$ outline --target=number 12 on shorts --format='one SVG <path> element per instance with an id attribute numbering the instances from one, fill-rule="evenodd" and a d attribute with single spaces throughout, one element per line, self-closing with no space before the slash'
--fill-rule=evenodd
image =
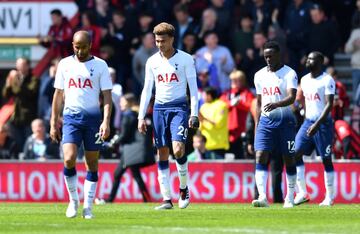
<path id="1" fill-rule="evenodd" d="M 295 151 L 295 141 L 287 141 L 288 147 L 289 154 L 290 153 L 294 153 Z"/>

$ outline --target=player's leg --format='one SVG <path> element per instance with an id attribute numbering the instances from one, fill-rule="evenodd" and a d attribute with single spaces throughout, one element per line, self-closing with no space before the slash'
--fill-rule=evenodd
<path id="1" fill-rule="evenodd" d="M 170 175 L 169 162 L 168 157 L 169 159 L 169 148 L 165 146 L 157 149 L 159 158 L 158 167 L 158 181 L 160 186 L 160 190 L 163 197 L 163 203 L 159 206 L 155 207 L 156 210 L 168 209 L 172 209 L 173 207 L 171 200 L 170 179 Z"/>
<path id="2" fill-rule="evenodd" d="M 123 174 L 125 173 L 127 168 L 124 168 L 124 165 L 120 162 L 115 170 L 114 175 L 114 179 L 112 185 L 111 191 L 108 198 L 104 201 L 112 203 L 111 202 L 115 201 L 114 200 L 118 191 L 119 185 L 120 185 L 120 181 Z"/>
<path id="3" fill-rule="evenodd" d="M 181 110 L 176 110 L 172 112 L 171 122 L 170 126 L 172 145 L 173 152 L 176 159 L 176 165 L 180 184 L 178 206 L 182 209 L 186 208 L 189 205 L 190 199 L 189 189 L 187 184 L 188 178 L 188 165 L 187 156 L 185 156 L 185 145 L 188 133 L 188 115 L 187 111 Z"/>
<path id="4" fill-rule="evenodd" d="M 315 143 L 316 149 L 318 153 L 322 158 L 324 169 L 324 179 L 326 191 L 325 199 L 318 205 L 323 206 L 329 206 L 333 205 L 334 201 L 334 167 L 332 161 L 332 154 L 331 156 L 332 151 L 331 149 L 333 137 L 333 127 L 332 121 L 328 120 L 320 126 L 319 131 L 313 136 Z"/>
<path id="5" fill-rule="evenodd" d="M 255 173 L 255 178 L 256 186 L 259 194 L 259 198 L 252 201 L 252 205 L 255 207 L 267 207 L 268 203 L 266 195 L 266 189 L 268 177 L 268 170 L 269 154 L 273 149 L 273 129 L 267 127 L 260 121 L 257 127 L 255 137 L 254 144 L 256 160 Z"/>
<path id="6" fill-rule="evenodd" d="M 76 166 L 77 149 L 77 145 L 75 144 L 69 143 L 65 143 L 64 145 L 63 143 L 64 163 L 64 178 L 70 201 L 66 212 L 66 217 L 71 218 L 76 217 L 77 213 L 77 210 L 79 206 L 79 198 L 77 188 L 77 183 L 78 179 L 75 164 Z"/>
<path id="7" fill-rule="evenodd" d="M 95 198 L 96 188 L 98 180 L 98 163 L 99 153 L 100 147 L 102 143 L 98 132 L 99 126 L 88 126 L 83 129 L 82 134 L 84 143 L 85 155 L 85 163 L 87 174 L 84 183 L 84 196 L 83 217 L 86 219 L 90 219 L 94 217 L 92 213 L 92 206 Z"/>
<path id="8" fill-rule="evenodd" d="M 78 177 L 77 179 L 76 165 L 77 151 L 78 147 L 81 143 L 81 133 L 80 129 L 76 126 L 72 124 L 65 121 L 63 127 L 63 133 L 62 144 L 64 156 L 64 178 L 70 201 L 68 207 L 66 211 L 66 217 L 71 218 L 76 217 L 79 204 L 79 198 L 77 189 Z"/>
<path id="9" fill-rule="evenodd" d="M 190 200 L 190 196 L 189 189 L 187 184 L 188 178 L 188 165 L 187 156 L 184 155 L 185 149 L 185 144 L 181 142 L 177 141 L 173 141 L 172 143 L 174 155 L 176 159 L 176 164 L 180 185 L 179 198 L 178 202 L 179 208 L 183 209 L 187 207 L 189 204 Z"/>
<path id="10" fill-rule="evenodd" d="M 130 168 L 133 176 L 138 185 L 138 186 L 143 197 L 143 201 L 145 202 L 149 202 L 151 199 L 150 195 L 145 184 L 141 175 L 140 168 L 139 166 L 131 166 Z"/>
<path id="11" fill-rule="evenodd" d="M 168 145 L 170 145 L 170 136 L 168 124 L 168 119 L 169 117 L 167 112 L 162 110 L 154 110 L 153 115 L 154 129 L 154 135 L 155 145 L 157 148 L 157 153 L 159 158 L 158 165 L 158 180 L 160 188 L 160 191 L 163 197 L 163 203 L 159 206 L 154 208 L 158 210 L 165 209 L 172 209 L 173 207 L 171 200 L 170 180 L 170 176 L 169 161 L 168 162 L 169 154 L 169 149 Z"/>
<path id="12" fill-rule="evenodd" d="M 310 198 L 307 192 L 305 177 L 305 167 L 303 159 L 303 155 L 310 155 L 314 148 L 313 138 L 307 136 L 307 130 L 312 123 L 306 119 L 298 131 L 298 132 L 295 138 L 295 152 L 296 168 L 297 176 L 296 180 L 298 191 L 294 200 L 294 205 L 299 205 L 303 203 L 308 202 Z"/>

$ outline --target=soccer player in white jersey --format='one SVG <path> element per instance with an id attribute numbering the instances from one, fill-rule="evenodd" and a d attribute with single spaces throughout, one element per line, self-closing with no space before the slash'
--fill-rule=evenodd
<path id="1" fill-rule="evenodd" d="M 294 101 L 296 96 L 297 82 L 297 76 L 294 70 L 282 63 L 280 57 L 280 48 L 277 42 L 271 41 L 264 44 L 264 56 L 267 66 L 259 70 L 255 75 L 254 79 L 257 96 L 257 101 L 255 123 L 256 128 L 255 133 L 256 168 L 255 173 L 255 182 L 260 196 L 251 202 L 254 207 L 267 207 L 268 203 L 266 195 L 266 189 L 268 174 L 268 164 L 270 152 L 274 152 L 281 153 L 286 166 L 287 188 L 287 194 L 284 200 L 284 207 L 287 208 L 293 207 L 294 197 L 294 192 L 296 181 L 296 172 L 294 152 L 295 152 L 294 141 L 296 132 L 295 127 L 295 118 L 290 106 Z"/>
<path id="2" fill-rule="evenodd" d="M 310 155 L 313 150 L 316 149 L 317 155 L 321 155 L 324 168 L 324 178 L 326 190 L 325 199 L 320 204 L 320 206 L 332 206 L 334 199 L 334 169 L 332 161 L 331 147 L 334 136 L 333 121 L 330 114 L 332 109 L 335 91 L 335 82 L 331 76 L 323 72 L 322 68 L 324 57 L 321 53 L 316 51 L 309 54 L 306 61 L 306 66 L 310 72 L 301 79 L 301 83 L 299 91 L 305 98 L 305 119 L 296 136 L 295 143 L 297 174 L 297 183 L 299 191 L 295 198 L 296 205 L 309 201 L 309 196 L 307 193 L 305 179 L 305 169 L 302 155 Z"/>
<path id="3" fill-rule="evenodd" d="M 196 75 L 194 60 L 192 56 L 180 50 L 175 49 L 173 45 L 175 29 L 171 24 L 165 23 L 161 23 L 154 27 L 155 41 L 159 51 L 147 60 L 145 69 L 145 82 L 141 97 L 139 116 L 138 129 L 141 133 L 145 133 L 146 129 L 146 124 L 144 118 L 152 93 L 153 86 L 155 82 L 155 99 L 153 116 L 155 144 L 159 158 L 158 167 L 158 179 L 162 196 L 163 196 L 163 203 L 154 209 L 172 209 L 173 205 L 171 201 L 170 187 L 169 154 L 170 147 L 172 147 L 175 158 L 180 184 L 180 196 L 178 202 L 179 208 L 186 208 L 189 203 L 189 189 L 187 185 L 188 169 L 187 157 L 184 154 L 188 128 L 199 128 L 198 111 L 198 105 Z M 188 114 L 187 94 L 186 93 L 187 85 L 189 86 L 190 92 L 191 113 L 189 119 Z"/>
<path id="4" fill-rule="evenodd" d="M 90 54 L 91 44 L 91 38 L 88 32 L 84 31 L 77 31 L 73 37 L 73 45 L 74 55 L 65 58 L 60 61 L 56 75 L 54 84 L 55 90 L 52 106 L 52 110 L 50 135 L 53 141 L 58 142 L 62 141 L 62 146 L 64 154 L 64 178 L 70 200 L 66 213 L 67 218 L 76 217 L 79 204 L 79 198 L 77 188 L 77 181 L 76 164 L 77 150 L 83 141 L 85 152 L 85 161 L 87 172 L 86 178 L 84 184 L 84 196 L 83 217 L 87 219 L 93 218 L 92 211 L 92 204 L 94 199 L 98 177 L 98 162 L 99 150 L 103 140 L 109 136 L 110 130 L 109 126 L 111 111 L 111 95 L 112 83 L 106 62 Z M 59 127 L 59 117 L 64 102 L 62 136 Z M 101 92 L 103 95 L 103 103 L 104 109 L 102 120 L 101 116 L 99 98 Z"/>

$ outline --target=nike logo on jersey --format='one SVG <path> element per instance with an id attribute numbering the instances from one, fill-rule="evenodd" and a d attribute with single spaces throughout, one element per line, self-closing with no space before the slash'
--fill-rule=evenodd
<path id="1" fill-rule="evenodd" d="M 176 74 L 177 73 L 170 73 L 172 74 L 167 73 L 166 72 L 164 76 L 160 74 L 157 77 L 158 83 L 162 82 L 164 83 L 179 82 L 179 80 Z"/>

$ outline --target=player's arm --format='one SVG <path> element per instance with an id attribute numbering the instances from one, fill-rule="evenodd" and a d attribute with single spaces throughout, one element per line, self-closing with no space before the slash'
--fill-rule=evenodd
<path id="1" fill-rule="evenodd" d="M 61 140 L 61 135 L 58 122 L 61 110 L 62 110 L 63 100 L 64 91 L 60 89 L 55 89 L 54 95 L 53 96 L 52 107 L 52 111 L 50 123 L 50 136 L 53 141 L 57 143 L 59 143 Z"/>
<path id="2" fill-rule="evenodd" d="M 261 113 L 262 100 L 262 96 L 259 94 L 257 94 L 256 99 L 257 99 L 256 102 L 256 108 L 254 121 L 255 123 L 255 130 L 257 126 L 258 125 Z"/>
<path id="3" fill-rule="evenodd" d="M 105 140 L 110 134 L 110 120 L 112 108 L 112 99 L 111 90 L 104 90 L 102 91 L 103 97 L 103 121 L 101 125 L 100 126 L 100 135 L 103 140 Z"/>
<path id="4" fill-rule="evenodd" d="M 149 62 L 146 63 L 145 72 L 145 80 L 144 85 L 141 96 L 140 103 L 138 119 L 138 129 L 140 133 L 145 134 L 147 130 L 146 126 L 145 117 L 150 100 L 152 95 L 152 91 L 154 82 L 154 77 L 150 67 Z"/>
<path id="5" fill-rule="evenodd" d="M 288 106 L 294 103 L 296 96 L 296 92 L 297 90 L 293 88 L 287 90 L 287 96 L 283 99 L 277 102 L 269 103 L 264 106 L 264 110 L 265 112 L 269 112 L 279 107 L 283 107 Z"/>
<path id="6" fill-rule="evenodd" d="M 196 76 L 195 62 L 193 58 L 191 57 L 189 64 L 187 64 L 185 70 L 187 82 L 189 87 L 190 95 L 190 100 L 191 110 L 189 122 L 189 127 L 192 128 L 199 128 L 198 109 L 198 89 L 197 85 Z"/>

